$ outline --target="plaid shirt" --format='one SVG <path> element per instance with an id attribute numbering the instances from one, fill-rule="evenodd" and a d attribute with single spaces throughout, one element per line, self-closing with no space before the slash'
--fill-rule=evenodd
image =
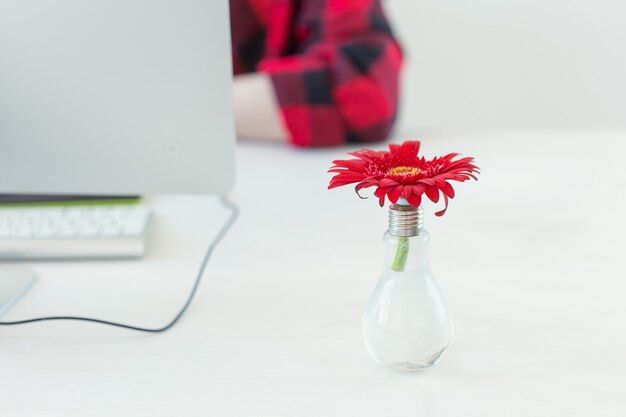
<path id="1" fill-rule="evenodd" d="M 290 133 L 291 142 L 297 146 L 329 146 L 352 142 L 373 142 L 385 139 L 390 132 L 397 113 L 399 75 L 402 62 L 402 52 L 392 33 L 384 14 L 379 0 L 230 0 L 234 74 L 258 71 L 268 74 L 272 81 L 285 125 Z"/>

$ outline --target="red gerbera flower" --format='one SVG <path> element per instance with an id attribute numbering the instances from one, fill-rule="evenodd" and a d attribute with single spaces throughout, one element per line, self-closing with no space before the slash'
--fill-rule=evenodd
<path id="1" fill-rule="evenodd" d="M 337 173 L 330 181 L 329 189 L 350 184 L 357 183 L 355 190 L 358 195 L 361 189 L 372 187 L 377 187 L 374 193 L 379 199 L 380 206 L 384 205 L 386 196 L 392 203 L 396 203 L 400 198 L 404 198 L 411 205 L 416 207 L 421 205 L 423 193 L 436 204 L 439 200 L 441 191 L 443 195 L 445 204 L 444 210 L 434 213 L 438 216 L 442 216 L 447 209 L 449 199 L 453 198 L 455 194 L 452 186 L 448 181 L 456 181 L 463 182 L 471 178 L 477 180 L 475 174 L 479 174 L 479 168 L 473 163 L 475 158 L 469 157 L 454 159 L 460 155 L 453 153 L 430 160 L 418 156 L 420 141 L 406 141 L 401 145 L 391 144 L 388 151 L 374 151 L 365 149 L 348 154 L 358 158 L 347 160 L 336 160 L 333 167 L 327 172 Z"/>

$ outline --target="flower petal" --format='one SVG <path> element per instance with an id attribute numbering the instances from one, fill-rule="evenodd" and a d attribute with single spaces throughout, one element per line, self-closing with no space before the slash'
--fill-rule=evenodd
<path id="1" fill-rule="evenodd" d="M 437 203 L 439 201 L 440 193 L 439 189 L 437 187 L 429 186 L 430 187 L 426 187 L 426 191 L 425 192 L 427 196 L 433 203 Z"/>
<path id="2" fill-rule="evenodd" d="M 401 146 L 400 153 L 400 157 L 404 159 L 415 159 L 419 151 L 421 145 L 419 141 L 405 141 Z"/>
<path id="3" fill-rule="evenodd" d="M 444 181 L 443 184 L 445 184 L 441 187 L 440 188 L 444 195 L 450 198 L 454 198 L 455 194 L 453 187 L 447 182 Z"/>
<path id="4" fill-rule="evenodd" d="M 391 189 L 388 193 L 388 197 L 390 201 L 391 202 L 395 204 L 398 200 L 403 192 L 403 188 L 407 188 L 401 185 L 397 185 L 397 186 Z"/>
<path id="5" fill-rule="evenodd" d="M 361 172 L 361 173 L 365 171 L 367 166 L 365 162 L 360 160 L 337 160 L 333 162 L 334 166 L 330 169 L 335 169 L 342 168 L 350 171 Z"/>
<path id="6" fill-rule="evenodd" d="M 362 189 L 371 187 L 377 185 L 377 183 L 373 181 L 363 181 L 355 186 L 355 191 L 359 198 L 363 199 L 367 199 L 369 197 L 365 197 L 361 196 L 360 191 Z"/>
<path id="7" fill-rule="evenodd" d="M 444 209 L 435 213 L 436 216 L 439 217 L 443 216 L 445 213 L 448 207 L 448 198 L 444 193 L 444 199 L 445 205 Z"/>
<path id="8" fill-rule="evenodd" d="M 396 156 L 394 155 L 399 155 L 401 150 L 401 145 L 397 144 L 390 144 L 389 147 L 390 154 Z"/>
<path id="9" fill-rule="evenodd" d="M 378 187 L 380 188 L 377 188 L 374 194 L 378 197 L 379 197 L 379 203 L 381 207 L 384 206 L 385 201 L 385 197 L 387 192 L 383 187 Z"/>
<path id="10" fill-rule="evenodd" d="M 382 178 L 380 181 L 380 185 L 383 187 L 394 187 L 399 184 L 398 182 L 392 179 L 386 178 Z"/>
<path id="11" fill-rule="evenodd" d="M 334 176 L 331 180 L 328 188 L 330 189 L 338 186 L 345 185 L 361 181 L 365 179 L 365 175 L 358 173 L 347 172 L 343 173 L 340 173 Z"/>
<path id="12" fill-rule="evenodd" d="M 407 199 L 408 203 L 415 207 L 419 207 L 421 204 L 422 197 L 420 194 L 412 193 Z"/>
<path id="13" fill-rule="evenodd" d="M 420 179 L 416 182 L 428 185 L 435 185 L 435 180 L 432 178 L 424 178 Z"/>

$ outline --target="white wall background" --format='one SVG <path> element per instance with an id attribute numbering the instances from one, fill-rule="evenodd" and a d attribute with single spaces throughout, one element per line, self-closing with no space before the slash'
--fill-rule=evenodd
<path id="1" fill-rule="evenodd" d="M 384 4 L 406 51 L 408 63 L 405 69 L 403 107 L 400 124 L 405 127 L 448 128 L 500 128 L 504 127 L 597 128 L 626 127 L 626 0 L 387 0 Z"/>

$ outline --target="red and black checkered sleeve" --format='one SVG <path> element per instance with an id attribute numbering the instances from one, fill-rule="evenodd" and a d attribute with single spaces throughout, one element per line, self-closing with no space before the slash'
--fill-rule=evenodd
<path id="1" fill-rule="evenodd" d="M 347 142 L 374 142 L 384 140 L 389 134 L 395 120 L 398 106 L 399 77 L 402 61 L 402 52 L 390 29 L 379 0 L 302 0 L 297 2 L 283 1 L 284 9 L 274 9 L 275 13 L 293 14 L 292 19 L 291 33 L 270 32 L 268 42 L 270 48 L 274 45 L 278 48 L 288 39 L 295 42 L 292 46 L 294 53 L 290 55 L 264 59 L 259 66 L 260 70 L 270 75 L 274 86 L 284 121 L 291 135 L 292 143 L 297 146 L 330 146 L 343 144 Z"/>

